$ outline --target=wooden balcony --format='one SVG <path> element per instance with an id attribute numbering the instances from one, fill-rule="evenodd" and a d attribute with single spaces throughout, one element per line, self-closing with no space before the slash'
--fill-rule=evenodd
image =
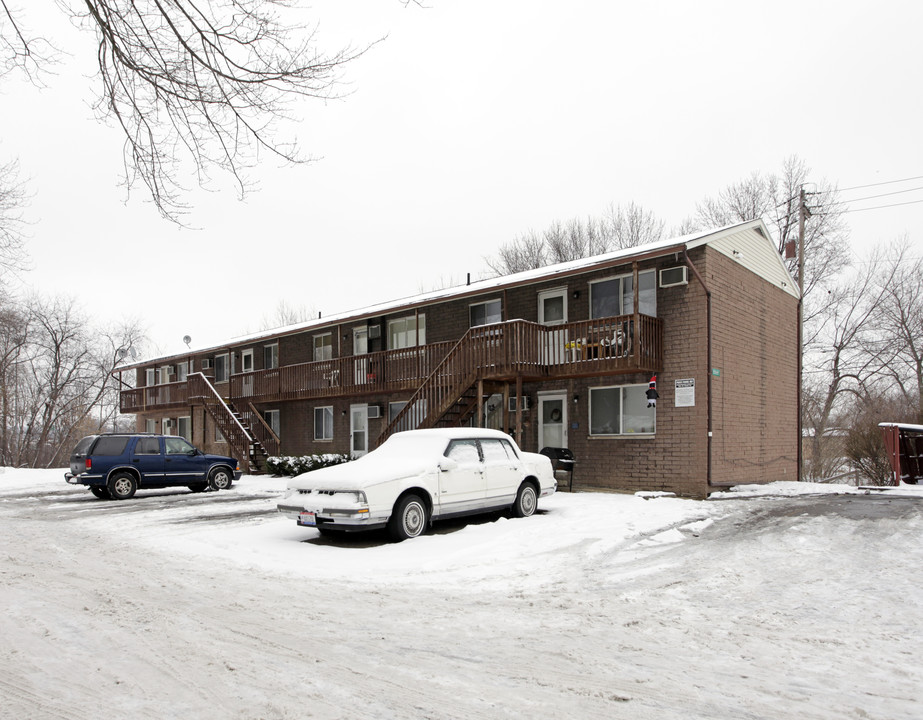
<path id="1" fill-rule="evenodd" d="M 521 320 L 515 320 L 470 329 L 461 340 L 306 363 L 234 375 L 226 382 L 215 384 L 216 390 L 226 398 L 256 403 L 355 396 L 391 392 L 415 392 L 453 352 L 453 365 L 486 380 L 510 380 L 520 377 L 527 382 L 553 377 L 582 377 L 660 371 L 663 363 L 663 325 L 661 319 L 642 315 L 626 315 L 547 326 Z M 120 399 L 121 413 L 131 413 L 187 407 L 197 401 L 189 395 L 188 382 L 181 382 L 122 390 Z"/>

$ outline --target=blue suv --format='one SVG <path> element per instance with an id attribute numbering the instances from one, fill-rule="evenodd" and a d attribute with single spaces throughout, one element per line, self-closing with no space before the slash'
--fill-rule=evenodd
<path id="1" fill-rule="evenodd" d="M 127 499 L 132 497 L 138 489 L 186 486 L 194 492 L 227 489 L 242 476 L 238 462 L 233 458 L 203 453 L 181 437 L 150 434 L 113 434 L 90 435 L 79 441 L 70 459 L 70 471 L 64 475 L 67 483 L 87 485 L 92 493 L 99 499 Z"/>

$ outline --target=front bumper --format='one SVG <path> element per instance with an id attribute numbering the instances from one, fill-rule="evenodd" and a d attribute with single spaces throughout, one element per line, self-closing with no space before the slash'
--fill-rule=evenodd
<path id="1" fill-rule="evenodd" d="M 302 506 L 284 502 L 277 503 L 277 510 L 288 518 L 293 519 L 301 526 L 335 530 L 346 532 L 357 532 L 383 528 L 387 525 L 388 517 L 376 516 L 369 512 L 368 507 L 354 508 L 309 508 Z M 311 517 L 314 523 L 302 521 L 307 517 Z"/>

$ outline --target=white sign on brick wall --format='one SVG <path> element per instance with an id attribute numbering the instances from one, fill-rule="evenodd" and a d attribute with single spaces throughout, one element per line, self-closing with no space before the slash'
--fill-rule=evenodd
<path id="1" fill-rule="evenodd" d="M 695 378 L 687 379 L 675 379 L 675 407 L 691 407 L 695 406 Z"/>

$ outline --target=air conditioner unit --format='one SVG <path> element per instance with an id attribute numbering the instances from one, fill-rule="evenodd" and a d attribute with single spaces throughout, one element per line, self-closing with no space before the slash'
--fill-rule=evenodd
<path id="1" fill-rule="evenodd" d="M 508 402 L 510 412 L 515 412 L 517 408 L 517 397 L 509 397 L 509 404 Z M 530 409 L 530 400 L 529 396 L 523 396 L 522 401 L 522 410 L 526 411 Z"/>
<path id="2" fill-rule="evenodd" d="M 202 360 L 202 368 L 203 370 L 207 370 L 212 368 L 212 360 L 208 358 Z"/>
<path id="3" fill-rule="evenodd" d="M 660 287 L 663 288 L 688 284 L 687 267 L 686 265 L 669 268 L 665 268 L 660 271 Z"/>
<path id="4" fill-rule="evenodd" d="M 368 418 L 381 418 L 381 406 L 377 405 L 368 405 Z"/>
<path id="5" fill-rule="evenodd" d="M 171 365 L 167 366 L 167 374 L 170 375 L 175 375 L 176 373 L 176 366 L 174 365 Z"/>
<path id="6" fill-rule="evenodd" d="M 376 339 L 380 337 L 381 333 L 381 329 L 380 325 L 370 325 L 368 328 L 368 339 Z"/>

